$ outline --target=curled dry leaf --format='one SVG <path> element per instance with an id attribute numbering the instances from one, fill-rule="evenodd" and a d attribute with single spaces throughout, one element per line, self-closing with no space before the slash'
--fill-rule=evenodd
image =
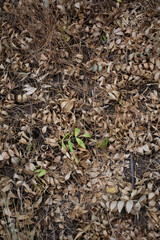
<path id="1" fill-rule="evenodd" d="M 73 239 L 76 240 L 80 237 L 81 237 L 84 232 L 85 231 L 81 231 L 76 235 L 77 236 Z"/>
<path id="2" fill-rule="evenodd" d="M 10 190 L 11 186 L 10 182 L 9 184 L 8 184 L 2 189 L 0 190 L 5 193 L 6 192 Z"/>
<path id="3" fill-rule="evenodd" d="M 108 196 L 106 195 L 102 195 L 102 198 L 106 201 L 108 201 Z"/>
<path id="4" fill-rule="evenodd" d="M 71 170 L 65 177 L 65 181 L 69 180 L 70 176 L 72 172 Z"/>
<path id="5" fill-rule="evenodd" d="M 66 100 L 62 100 L 61 103 L 61 107 L 64 113 L 65 112 L 70 112 L 72 109 L 74 105 L 74 100 L 68 100 L 70 99 Z"/>
<path id="6" fill-rule="evenodd" d="M 118 192 L 118 191 L 117 187 L 109 187 L 105 190 L 109 193 L 114 194 Z"/>
<path id="7" fill-rule="evenodd" d="M 115 210 L 117 206 L 117 201 L 112 201 L 110 205 L 110 208 L 111 212 Z"/>
<path id="8" fill-rule="evenodd" d="M 134 210 L 137 212 L 140 211 L 141 207 L 141 205 L 138 201 L 134 206 Z"/>
<path id="9" fill-rule="evenodd" d="M 151 200 L 150 202 L 149 200 L 149 207 L 154 207 L 156 205 L 156 201 L 155 200 Z"/>
<path id="10" fill-rule="evenodd" d="M 155 194 L 156 193 L 150 192 L 148 195 L 148 200 L 152 200 L 150 199 L 154 198 Z"/>
<path id="11" fill-rule="evenodd" d="M 126 209 L 127 213 L 130 213 L 133 207 L 133 200 L 128 200 L 130 201 L 127 201 L 126 205 Z"/>
<path id="12" fill-rule="evenodd" d="M 13 157 L 15 154 L 13 150 L 9 149 L 8 148 L 8 152 L 11 157 Z"/>
<path id="13" fill-rule="evenodd" d="M 146 199 L 146 195 L 142 195 L 139 199 L 140 204 L 141 203 L 145 203 Z"/>
<path id="14" fill-rule="evenodd" d="M 47 198 L 47 200 L 45 201 L 45 205 L 48 206 L 52 206 L 53 202 L 53 201 L 52 197 L 51 197 Z"/>
<path id="15" fill-rule="evenodd" d="M 3 152 L 1 155 L 2 157 L 2 161 L 3 159 L 6 160 L 10 158 L 10 157 L 7 152 Z"/>
<path id="16" fill-rule="evenodd" d="M 83 59 L 83 55 L 82 54 L 78 54 L 75 56 L 76 62 L 81 63 Z"/>
<path id="17" fill-rule="evenodd" d="M 25 86 L 24 91 L 26 91 L 26 95 L 31 95 L 38 89 L 31 86 L 28 84 L 26 85 Z"/>
<path id="18" fill-rule="evenodd" d="M 9 207 L 5 207 L 3 211 L 4 213 L 4 215 L 11 216 L 12 215 L 10 210 Z"/>
<path id="19" fill-rule="evenodd" d="M 157 73 L 156 71 L 154 78 L 157 83 L 160 79 L 160 71 L 158 71 Z"/>
<path id="20" fill-rule="evenodd" d="M 124 206 L 125 202 L 123 201 L 119 201 L 118 204 L 118 211 L 120 214 Z"/>

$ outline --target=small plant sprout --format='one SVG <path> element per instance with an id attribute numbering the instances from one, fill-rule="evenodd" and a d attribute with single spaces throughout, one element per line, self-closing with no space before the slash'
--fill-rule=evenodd
<path id="1" fill-rule="evenodd" d="M 68 144 L 69 149 L 71 154 L 74 158 L 75 161 L 78 165 L 79 161 L 74 153 L 74 151 L 72 141 L 75 139 L 78 145 L 83 148 L 86 149 L 86 147 L 82 139 L 80 138 L 90 138 L 91 136 L 90 134 L 86 132 L 87 133 L 85 133 L 79 137 L 78 137 L 80 133 L 81 130 L 79 128 L 75 128 L 75 130 L 73 134 L 71 134 L 67 133 L 63 138 L 61 141 L 62 147 L 63 149 L 67 150 L 67 147 L 64 142 L 67 142 Z"/>
<path id="2" fill-rule="evenodd" d="M 47 173 L 45 169 L 38 169 L 34 172 L 38 173 L 38 177 L 42 177 L 43 176 L 47 174 L 45 173 Z"/>
<path id="3" fill-rule="evenodd" d="M 105 138 L 100 144 L 98 147 L 98 148 L 102 148 L 107 146 L 109 143 L 109 139 L 107 138 Z"/>

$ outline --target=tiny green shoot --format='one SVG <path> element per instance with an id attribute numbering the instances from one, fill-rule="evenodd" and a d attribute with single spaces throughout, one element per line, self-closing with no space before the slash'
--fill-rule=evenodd
<path id="1" fill-rule="evenodd" d="M 108 145 L 109 141 L 109 139 L 107 138 L 105 138 L 98 147 L 98 148 L 102 148 Z"/>
<path id="2" fill-rule="evenodd" d="M 75 137 L 77 137 L 80 132 L 80 130 L 81 129 L 77 128 L 75 130 Z"/>
<path id="3" fill-rule="evenodd" d="M 34 172 L 38 173 L 38 177 L 42 177 L 43 176 L 47 173 L 45 169 L 38 169 Z"/>
<path id="4" fill-rule="evenodd" d="M 68 140 L 68 145 L 71 152 L 72 154 L 74 152 L 71 140 Z"/>
<path id="5" fill-rule="evenodd" d="M 72 145 L 72 140 L 75 139 L 78 145 L 83 148 L 86 149 L 86 147 L 82 139 L 81 140 L 82 136 L 84 138 L 89 138 L 92 136 L 87 132 L 85 133 L 79 137 L 77 136 L 79 135 L 81 130 L 79 128 L 75 128 L 74 133 L 70 134 L 71 133 L 68 133 L 62 138 L 61 143 L 63 149 L 67 150 L 67 147 L 65 142 L 69 143 L 68 144 L 69 150 L 74 159 L 77 164 L 79 163 L 79 161 L 75 154 L 74 155 L 73 143 Z"/>
<path id="6" fill-rule="evenodd" d="M 84 143 L 80 138 L 76 138 L 76 140 L 78 144 L 79 145 L 83 148 L 85 149 L 86 148 Z"/>

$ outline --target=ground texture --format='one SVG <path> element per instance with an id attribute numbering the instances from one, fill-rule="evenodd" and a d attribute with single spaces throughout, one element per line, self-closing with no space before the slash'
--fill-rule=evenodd
<path id="1" fill-rule="evenodd" d="M 44 1 L 36 0 L 5 0 L 0 2 L 1 27 L 0 32 L 0 208 L 0 239 L 13 240 L 59 240 L 84 240 L 88 239 L 95 240 L 149 240 L 160 239 L 160 171 L 160 30 L 160 1 L 152 0 L 141 1 L 113 0 L 108 1 L 98 0 L 83 1 L 71 0 Z"/>

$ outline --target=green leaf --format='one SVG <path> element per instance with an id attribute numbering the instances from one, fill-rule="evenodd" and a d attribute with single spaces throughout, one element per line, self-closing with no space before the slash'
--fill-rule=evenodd
<path id="1" fill-rule="evenodd" d="M 86 133 L 81 136 L 83 137 L 90 138 L 92 136 L 88 133 Z"/>
<path id="2" fill-rule="evenodd" d="M 47 173 L 45 169 L 38 169 L 34 172 L 39 173 L 38 176 L 38 177 L 42 177 L 43 176 Z"/>
<path id="3" fill-rule="evenodd" d="M 120 105 L 123 106 L 123 101 L 122 98 L 119 102 Z"/>
<path id="4" fill-rule="evenodd" d="M 62 139 L 62 146 L 66 151 L 66 146 L 63 141 Z"/>
<path id="5" fill-rule="evenodd" d="M 102 41 L 107 42 L 107 39 L 105 35 L 101 35 L 103 36 L 101 37 Z"/>
<path id="6" fill-rule="evenodd" d="M 79 161 L 75 155 L 76 154 L 73 154 L 75 162 L 76 162 L 78 165 Z"/>
<path id="7" fill-rule="evenodd" d="M 122 1 L 123 0 L 118 0 L 116 1 L 121 3 Z"/>
<path id="8" fill-rule="evenodd" d="M 31 141 L 27 146 L 26 148 L 27 152 L 30 152 L 33 144 L 32 143 Z"/>
<path id="9" fill-rule="evenodd" d="M 106 36 L 104 34 L 101 36 L 101 40 L 102 44 L 107 44 L 108 42 Z"/>
<path id="10" fill-rule="evenodd" d="M 72 154 L 74 152 L 71 140 L 68 140 L 68 144 L 71 152 Z"/>
<path id="11" fill-rule="evenodd" d="M 78 129 L 77 127 L 75 130 L 75 137 L 77 137 L 80 131 L 79 127 Z"/>
<path id="12" fill-rule="evenodd" d="M 102 148 L 108 145 L 109 141 L 108 137 L 107 139 L 106 137 L 101 143 L 99 147 L 100 148 Z"/>
<path id="13" fill-rule="evenodd" d="M 69 134 L 68 132 L 63 138 L 63 140 L 66 139 Z"/>
<path id="14" fill-rule="evenodd" d="M 84 143 L 80 138 L 76 138 L 77 143 L 83 148 L 86 148 Z"/>
<path id="15" fill-rule="evenodd" d="M 107 39 L 105 35 L 102 35 L 102 37 L 103 41 L 107 41 Z"/>

